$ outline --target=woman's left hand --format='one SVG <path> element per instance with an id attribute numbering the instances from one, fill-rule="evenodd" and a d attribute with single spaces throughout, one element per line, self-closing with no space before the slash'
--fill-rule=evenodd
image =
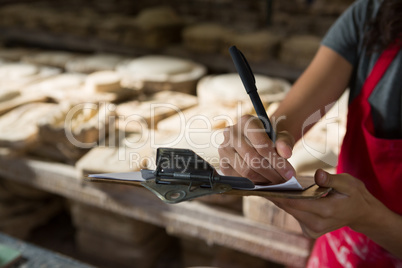
<path id="1" fill-rule="evenodd" d="M 368 191 L 363 182 L 348 174 L 341 174 L 333 175 L 321 170 L 317 170 L 315 177 L 316 184 L 323 187 L 330 187 L 334 189 L 326 196 L 316 200 L 295 199 L 273 198 L 268 198 L 278 206 L 295 217 L 299 222 L 305 234 L 310 237 L 316 238 L 328 232 L 335 230 L 344 226 L 348 226 L 356 231 L 360 232 L 368 227 L 376 221 L 376 216 L 382 213 L 375 213 L 387 208 Z"/>

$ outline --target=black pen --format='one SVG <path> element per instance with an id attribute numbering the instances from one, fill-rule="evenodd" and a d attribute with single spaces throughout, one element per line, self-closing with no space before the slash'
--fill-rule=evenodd
<path id="1" fill-rule="evenodd" d="M 257 91 L 255 78 L 253 73 L 245 57 L 240 50 L 239 50 L 234 46 L 230 46 L 229 51 L 237 71 L 239 74 L 246 91 L 249 96 L 251 100 L 258 117 L 262 122 L 264 126 L 266 132 L 271 140 L 275 143 L 276 137 L 275 132 L 264 107 Z"/>

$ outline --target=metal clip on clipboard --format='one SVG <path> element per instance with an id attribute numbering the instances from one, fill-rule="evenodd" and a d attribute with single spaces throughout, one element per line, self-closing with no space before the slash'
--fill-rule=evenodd
<path id="1" fill-rule="evenodd" d="M 213 194 L 228 192 L 234 187 L 249 188 L 254 188 L 254 184 L 249 179 L 241 177 L 223 176 L 218 174 L 216 170 L 206 161 L 191 150 L 185 149 L 163 148 L 157 148 L 156 166 L 156 170 L 141 170 L 141 174 L 144 180 L 141 184 L 154 193 L 162 200 L 166 203 L 176 203 L 193 199 L 197 197 Z"/>

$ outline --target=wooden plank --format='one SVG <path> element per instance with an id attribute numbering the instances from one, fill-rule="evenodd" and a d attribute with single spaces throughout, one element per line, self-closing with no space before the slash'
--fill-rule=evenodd
<path id="1" fill-rule="evenodd" d="M 48 204 L 43 203 L 41 207 L 30 211 L 26 211 L 18 215 L 13 215 L 1 220 L 0 225 L 0 230 L 5 233 L 21 239 L 26 239 L 29 235 L 32 230 L 39 226 L 44 224 L 61 210 L 63 204 L 57 200 L 53 200 Z"/>
<path id="2" fill-rule="evenodd" d="M 156 226 L 124 216 L 118 215 L 112 212 L 96 207 L 83 204 L 79 202 L 70 201 L 69 204 L 70 211 L 74 225 L 78 229 L 87 231 L 94 234 L 97 234 L 106 238 L 110 238 L 120 242 L 134 246 L 140 246 L 147 241 L 152 239 L 158 236 L 158 233 L 164 233 L 164 230 Z"/>
<path id="3" fill-rule="evenodd" d="M 241 252 L 229 249 L 225 247 L 222 247 L 217 250 L 213 263 L 213 266 L 218 267 L 244 268 L 250 268 L 248 267 L 258 268 L 262 268 L 273 267 L 268 262 L 263 260 L 263 259 L 248 255 Z"/>
<path id="4" fill-rule="evenodd" d="M 175 205 L 168 205 L 163 203 L 151 193 L 142 188 L 119 185 L 107 185 L 108 192 L 94 188 L 83 182 L 74 167 L 56 163 L 50 163 L 31 159 L 15 158 L 0 155 L 0 174 L 6 178 L 25 183 L 47 191 L 55 193 L 74 200 L 99 207 L 123 215 L 164 227 L 171 234 L 193 236 L 207 241 L 212 244 L 224 246 L 286 265 L 303 266 L 310 252 L 312 241 L 302 236 L 285 232 L 275 227 L 268 226 L 249 220 L 240 215 L 221 209 L 214 208 L 198 202 L 187 202 Z"/>
<path id="5" fill-rule="evenodd" d="M 309 254 L 309 249 L 311 245 L 311 241 L 302 236 L 290 234 L 274 227 L 262 225 L 237 215 L 229 214 L 201 204 L 197 202 L 189 202 L 176 205 L 182 208 L 191 208 L 191 212 L 186 210 L 181 213 L 175 213 L 175 221 L 170 221 L 166 228 L 169 234 L 181 234 L 186 233 L 199 238 L 205 240 L 210 244 L 216 244 L 224 246 L 266 259 L 288 265 L 299 266 L 304 266 L 306 260 Z"/>
<path id="6" fill-rule="evenodd" d="M 219 247 L 215 245 L 208 245 L 205 241 L 192 237 L 184 236 L 180 238 L 181 258 L 183 267 L 208 267 L 212 266 L 213 259 Z"/>
<path id="7" fill-rule="evenodd" d="M 131 267 L 152 268 L 160 255 L 168 246 L 171 241 L 166 235 L 163 236 L 159 235 L 145 242 L 140 246 L 122 242 L 109 237 L 106 237 L 101 234 L 96 233 L 86 230 L 78 229 L 75 238 L 78 247 L 81 252 L 103 262 L 103 264 L 107 263 L 110 264 L 103 267 L 116 267 L 127 268 Z"/>

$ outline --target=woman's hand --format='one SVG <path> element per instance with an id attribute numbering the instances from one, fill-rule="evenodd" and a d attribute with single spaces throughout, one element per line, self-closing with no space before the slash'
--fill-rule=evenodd
<path id="1" fill-rule="evenodd" d="M 287 160 L 291 155 L 294 144 L 294 140 L 288 132 L 281 132 L 277 134 L 277 139 L 275 145 L 269 138 L 264 129 L 262 122 L 256 117 L 246 115 L 241 117 L 238 123 L 225 129 L 224 134 L 224 141 L 219 148 L 220 162 L 220 168 L 225 175 L 246 177 L 258 184 L 275 183 L 280 183 L 291 178 L 295 174 L 295 170 Z"/>
<path id="2" fill-rule="evenodd" d="M 380 219 L 379 215 L 385 215 L 388 209 L 367 190 L 363 182 L 348 174 L 344 174 L 332 175 L 322 170 L 318 170 L 315 175 L 315 180 L 318 185 L 324 187 L 330 187 L 334 189 L 327 196 L 316 200 L 290 199 L 278 198 L 268 198 L 276 204 L 276 205 L 292 215 L 298 220 L 304 233 L 309 237 L 316 238 L 328 232 L 335 230 L 344 226 L 348 226 L 356 231 L 361 232 L 372 229 L 372 227 L 377 225 Z"/>

